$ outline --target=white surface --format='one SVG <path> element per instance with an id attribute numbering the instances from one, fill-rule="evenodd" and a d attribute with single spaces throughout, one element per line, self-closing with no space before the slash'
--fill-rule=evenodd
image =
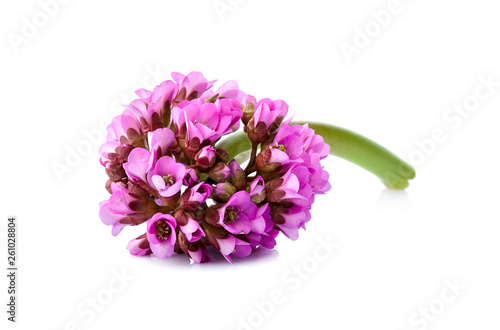
<path id="1" fill-rule="evenodd" d="M 2 307 L 1 329 L 71 329 L 73 321 L 82 329 L 145 329 L 154 325 L 174 329 L 238 329 L 240 319 L 257 321 L 258 329 L 424 329 L 419 307 L 430 307 L 437 314 L 428 325 L 428 329 L 498 329 L 500 325 L 499 213 L 499 88 L 457 127 L 443 119 L 446 110 L 475 92 L 481 75 L 500 82 L 500 59 L 498 5 L 490 0 L 459 1 L 401 0 L 402 9 L 348 64 L 339 45 L 353 42 L 356 27 L 363 28 L 373 20 L 369 12 L 387 8 L 390 1 L 228 1 L 236 7 L 221 19 L 210 1 L 68 1 L 16 54 L 6 35 L 21 32 L 24 17 L 30 18 L 41 9 L 37 1 L 2 2 L 0 9 L 1 34 L 2 148 L 1 233 L 5 233 L 7 215 L 17 215 L 19 224 L 19 323 L 10 324 Z M 243 90 L 256 96 L 286 99 L 297 119 L 326 121 L 355 130 L 375 140 L 408 160 L 417 147 L 414 141 L 429 138 L 436 127 L 448 136 L 417 168 L 417 178 L 405 192 L 386 191 L 374 176 L 339 159 L 327 159 L 333 190 L 326 196 L 318 196 L 308 228 L 295 243 L 281 237 L 276 251 L 230 265 L 219 260 L 210 265 L 191 266 L 183 256 L 166 261 L 130 257 L 124 246 L 136 233 L 128 228 L 116 239 L 98 218 L 98 202 L 106 198 L 105 174 L 98 162 L 97 147 L 59 181 L 53 170 L 54 162 L 64 163 L 69 150 L 87 139 L 83 132 L 98 129 L 100 121 L 108 122 L 116 113 L 113 108 L 144 82 L 153 83 L 148 72 L 157 68 L 162 72 L 201 70 L 209 79 L 237 80 Z M 289 273 L 294 265 L 314 266 L 313 257 L 320 240 L 330 238 L 341 245 L 304 280 Z M 275 297 L 281 291 L 280 304 L 259 323 L 255 303 Z M 99 296 L 113 300 L 91 320 L 86 298 Z M 114 282 L 114 271 L 124 270 L 133 277 L 124 288 Z M 465 288 L 455 298 L 445 282 L 457 279 Z M 6 276 L 0 282 L 1 301 L 6 301 Z M 124 289 L 107 297 L 108 284 Z M 3 234 L 0 257 L 6 259 L 5 238 Z"/>

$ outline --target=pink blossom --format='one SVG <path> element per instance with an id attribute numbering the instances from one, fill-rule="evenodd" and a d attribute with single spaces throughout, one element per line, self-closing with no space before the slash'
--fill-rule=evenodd
<path id="1" fill-rule="evenodd" d="M 186 210 L 194 210 L 197 208 L 207 200 L 212 192 L 213 188 L 209 185 L 204 183 L 199 183 L 191 188 L 187 189 L 182 195 L 179 201 L 181 207 Z"/>
<path id="2" fill-rule="evenodd" d="M 170 197 L 180 192 L 186 170 L 184 165 L 176 162 L 172 157 L 164 156 L 158 160 L 153 170 L 150 171 L 147 176 L 147 180 L 150 186 L 154 188 L 158 192 L 160 196 L 166 197 Z"/>
<path id="3" fill-rule="evenodd" d="M 195 156 L 196 165 L 200 168 L 200 169 L 205 170 L 211 167 L 215 164 L 216 160 L 216 149 L 211 146 L 206 146 L 201 149 Z"/>
<path id="4" fill-rule="evenodd" d="M 156 212 L 157 206 L 154 202 L 149 199 L 130 192 L 124 185 L 120 184 L 112 183 L 111 186 L 112 193 L 109 200 L 101 202 L 99 214 L 101 220 L 105 225 L 112 226 L 112 232 L 113 236 L 117 236 L 121 232 L 123 228 L 130 225 L 135 226 L 144 222 Z"/>
<path id="5" fill-rule="evenodd" d="M 219 247 L 219 252 L 232 264 L 232 257 L 236 257 L 241 258 L 245 257 L 251 254 L 252 250 L 250 243 L 244 241 L 233 236 L 229 234 L 226 238 L 215 238 Z"/>
<path id="6" fill-rule="evenodd" d="M 217 209 L 218 217 L 217 224 L 225 228 L 229 232 L 235 234 L 248 234 L 252 227 L 252 221 L 256 221 L 257 207 L 250 199 L 248 193 L 244 191 L 240 191 L 233 195 L 229 200 L 229 201 Z"/>
<path id="7" fill-rule="evenodd" d="M 128 157 L 128 162 L 123 165 L 124 169 L 127 174 L 128 178 L 145 182 L 147 182 L 147 176 L 150 170 L 155 167 L 156 161 L 156 151 L 155 149 L 151 152 L 143 148 L 134 148 L 130 153 Z"/>
<path id="8" fill-rule="evenodd" d="M 284 101 L 280 100 L 273 101 L 269 99 L 263 99 L 258 102 L 253 117 L 248 124 L 248 133 L 250 140 L 256 143 L 263 142 L 268 137 L 271 130 L 277 128 L 288 112 L 288 105 Z"/>
<path id="9" fill-rule="evenodd" d="M 279 202 L 288 199 L 298 198 L 300 199 L 304 197 L 299 194 L 300 182 L 308 179 L 303 176 L 299 177 L 290 170 L 281 177 L 273 180 L 266 184 L 266 199 L 270 202 Z"/>
<path id="10" fill-rule="evenodd" d="M 157 156 L 161 157 L 167 155 L 167 151 L 174 145 L 175 139 L 173 132 L 168 128 L 162 128 L 148 133 L 148 142 L 150 150 L 156 150 Z"/>
<path id="11" fill-rule="evenodd" d="M 126 247 L 132 255 L 139 256 L 144 256 L 152 254 L 152 253 L 149 242 L 147 239 L 146 234 L 144 234 L 130 241 Z"/>
<path id="12" fill-rule="evenodd" d="M 188 220 L 187 224 L 178 226 L 180 229 L 184 234 L 189 242 L 194 242 L 199 240 L 202 236 L 205 237 L 205 234 L 199 223 L 194 219 L 188 216 Z"/>
<path id="13" fill-rule="evenodd" d="M 167 214 L 157 213 L 147 222 L 147 238 L 150 244 L 150 247 L 154 255 L 161 259 L 164 259 L 173 255 L 176 241 L 176 235 L 175 231 L 177 226 L 176 220 L 172 216 Z"/>
<path id="14" fill-rule="evenodd" d="M 206 80 L 202 73 L 195 71 L 185 75 L 175 72 L 172 73 L 172 77 L 179 87 L 179 90 L 185 89 L 185 99 L 190 100 L 195 99 L 202 95 L 206 90 L 210 89 L 213 85 L 214 81 L 210 81 Z"/>

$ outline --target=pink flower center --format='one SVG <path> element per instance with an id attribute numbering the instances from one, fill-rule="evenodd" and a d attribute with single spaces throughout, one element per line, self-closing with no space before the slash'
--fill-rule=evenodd
<path id="1" fill-rule="evenodd" d="M 163 177 L 164 182 L 165 180 L 165 185 L 168 186 L 170 186 L 174 184 L 175 182 L 174 183 L 174 178 L 170 174 L 168 175 Z"/>
<path id="2" fill-rule="evenodd" d="M 272 146 L 272 148 L 275 148 L 281 151 L 286 153 L 286 150 L 284 145 L 280 144 L 279 145 L 276 141 Z"/>
<path id="3" fill-rule="evenodd" d="M 230 225 L 230 224 L 234 224 L 239 217 L 238 213 L 238 209 L 237 209 L 233 207 L 228 207 L 226 210 L 224 219 L 224 223 Z"/>
<path id="4" fill-rule="evenodd" d="M 155 226 L 156 230 L 156 234 L 159 240 L 167 240 L 169 237 L 172 231 L 171 228 L 166 221 L 158 221 Z"/>

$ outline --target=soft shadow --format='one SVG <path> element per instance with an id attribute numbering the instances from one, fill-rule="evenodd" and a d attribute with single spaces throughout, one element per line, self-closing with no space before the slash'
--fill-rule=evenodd
<path id="1" fill-rule="evenodd" d="M 409 194 L 404 190 L 400 190 L 385 188 L 381 193 L 375 206 L 375 210 L 386 213 L 405 213 L 411 210 L 414 204 L 411 200 Z"/>
<path id="2" fill-rule="evenodd" d="M 212 247 L 209 247 L 209 253 L 211 258 L 211 262 L 209 263 L 200 264 L 192 263 L 191 266 L 192 269 L 200 269 L 204 268 L 213 269 L 226 269 L 239 266 L 258 262 L 261 263 L 270 262 L 276 260 L 280 254 L 277 250 L 273 249 L 272 250 L 261 247 L 257 248 L 252 254 L 246 257 L 242 258 L 232 258 L 234 264 L 231 264 L 216 250 Z"/>
<path id="3" fill-rule="evenodd" d="M 172 267 L 190 269 L 225 269 L 235 267 L 235 266 L 259 262 L 262 263 L 273 261 L 277 259 L 279 255 L 278 251 L 273 249 L 271 250 L 265 248 L 259 247 L 250 255 L 244 258 L 233 258 L 233 264 L 231 264 L 216 250 L 212 247 L 208 247 L 211 259 L 210 263 L 197 264 L 193 262 L 185 254 L 174 254 L 172 257 L 162 260 L 154 256 L 145 256 L 143 257 L 129 256 L 135 262 L 143 262 L 158 267 Z"/>

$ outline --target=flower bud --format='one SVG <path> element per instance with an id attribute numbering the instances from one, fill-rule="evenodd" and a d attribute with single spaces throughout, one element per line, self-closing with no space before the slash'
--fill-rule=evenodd
<path id="1" fill-rule="evenodd" d="M 221 148 L 216 150 L 217 155 L 216 160 L 217 158 L 217 162 L 221 162 L 226 163 L 229 161 L 229 156 L 228 152 L 224 149 Z"/>
<path id="2" fill-rule="evenodd" d="M 218 224 L 220 216 L 218 212 L 218 210 L 219 206 L 215 205 L 210 207 L 205 211 L 205 216 L 204 218 L 205 222 L 213 226 L 220 227 L 220 225 Z M 207 226 L 204 226 L 204 228 L 207 228 Z M 206 233 L 208 233 L 207 230 Z"/>
<path id="3" fill-rule="evenodd" d="M 183 180 L 183 184 L 187 186 L 191 186 L 195 184 L 199 177 L 199 174 L 196 169 L 192 168 L 188 168 L 186 171 L 186 172 L 185 176 Z"/>
<path id="4" fill-rule="evenodd" d="M 255 203 L 255 204 L 259 204 L 264 201 L 266 197 L 265 184 L 265 183 L 262 177 L 258 176 L 250 185 L 247 189 L 248 192 L 251 197 L 251 201 Z"/>
<path id="5" fill-rule="evenodd" d="M 270 148 L 266 148 L 257 155 L 256 161 L 256 165 L 259 170 L 263 172 L 272 172 L 276 170 L 280 167 L 285 164 L 288 159 L 282 159 L 276 156 L 281 156 L 281 154 L 278 154 Z"/>
<path id="6" fill-rule="evenodd" d="M 247 177 L 245 173 L 241 168 L 239 164 L 236 160 L 233 159 L 229 164 L 230 172 L 231 170 L 231 175 L 229 180 L 238 190 L 242 190 L 246 189 L 247 183 Z"/>
<path id="7" fill-rule="evenodd" d="M 215 164 L 215 166 L 210 169 L 209 173 L 208 173 L 211 179 L 217 182 L 221 182 L 225 180 L 231 175 L 231 171 L 227 165 L 221 162 Z"/>
<path id="8" fill-rule="evenodd" d="M 270 133 L 277 129 L 288 112 L 288 105 L 283 101 L 279 100 L 273 101 L 269 99 L 263 99 L 258 102 L 254 115 L 248 123 L 247 128 L 247 132 L 250 140 L 254 143 L 261 143 L 267 139 Z"/>
<path id="9" fill-rule="evenodd" d="M 209 185 L 204 183 L 200 183 L 193 187 L 186 190 L 182 195 L 179 201 L 181 207 L 187 210 L 194 210 L 200 206 L 200 205 L 206 201 L 212 192 L 212 187 Z"/>
<path id="10" fill-rule="evenodd" d="M 256 99 L 252 96 L 251 95 L 247 95 L 242 99 L 241 104 L 241 109 L 243 113 L 243 115 L 241 119 L 245 126 L 246 126 L 251 119 L 254 115 L 255 110 L 255 106 L 257 103 Z"/>
<path id="11" fill-rule="evenodd" d="M 182 209 L 179 209 L 175 212 L 174 217 L 180 226 L 184 226 L 188 224 L 190 217 L 190 216 L 186 211 Z"/>
<path id="12" fill-rule="evenodd" d="M 132 255 L 139 256 L 143 256 L 152 254 L 149 241 L 147 239 L 146 234 L 144 234 L 132 240 L 128 243 L 127 248 Z"/>
<path id="13" fill-rule="evenodd" d="M 221 201 L 222 202 L 227 202 L 237 191 L 236 186 L 235 188 L 232 184 L 225 182 L 227 183 L 220 183 L 216 185 L 214 192 L 217 197 L 217 199 Z"/>
<path id="14" fill-rule="evenodd" d="M 211 167 L 215 164 L 216 158 L 216 150 L 211 146 L 205 146 L 196 154 L 194 159 L 195 159 L 197 167 L 201 169 L 201 170 L 205 170 Z"/>
<path id="15" fill-rule="evenodd" d="M 181 232 L 178 236 L 179 240 L 179 245 L 181 250 L 196 263 L 210 262 L 210 257 L 207 250 L 205 246 L 201 241 L 191 242 L 187 239 L 185 235 Z"/>

